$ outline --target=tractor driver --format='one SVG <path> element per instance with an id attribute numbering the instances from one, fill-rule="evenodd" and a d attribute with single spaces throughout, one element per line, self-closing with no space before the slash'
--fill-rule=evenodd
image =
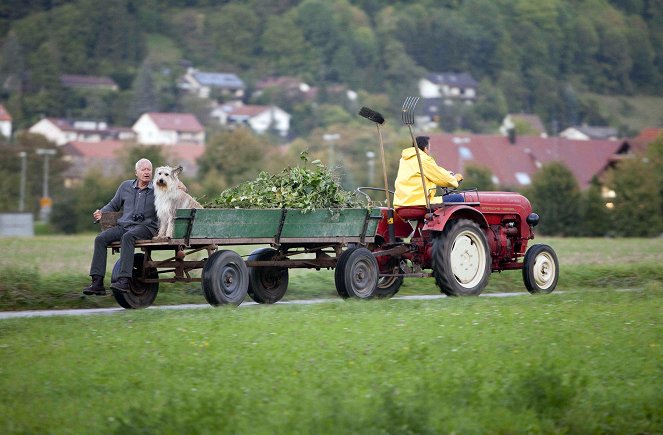
<path id="1" fill-rule="evenodd" d="M 399 164 L 398 174 L 395 183 L 394 207 L 417 206 L 426 205 L 426 200 L 422 184 L 420 169 L 415 148 L 411 147 L 403 150 Z M 435 195 L 435 186 L 457 188 L 464 177 L 459 173 L 454 175 L 445 169 L 437 165 L 430 153 L 430 138 L 426 136 L 418 136 L 415 143 L 421 151 L 420 156 L 424 174 L 431 204 L 438 204 L 443 202 L 443 198 Z M 462 202 L 464 197 L 458 193 L 444 196 L 444 202 Z"/>

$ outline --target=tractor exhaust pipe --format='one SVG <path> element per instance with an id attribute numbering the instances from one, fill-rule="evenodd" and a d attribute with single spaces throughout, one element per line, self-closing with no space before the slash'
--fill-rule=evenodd
<path id="1" fill-rule="evenodd" d="M 394 228 L 393 226 L 394 222 L 394 210 L 392 206 L 388 184 L 384 149 L 383 140 L 380 127 L 385 121 L 384 117 L 378 112 L 366 107 L 362 107 L 359 112 L 359 115 L 375 123 L 378 132 L 380 145 L 380 151 L 386 200 L 388 223 L 388 231 L 389 243 L 391 244 L 395 243 Z"/>

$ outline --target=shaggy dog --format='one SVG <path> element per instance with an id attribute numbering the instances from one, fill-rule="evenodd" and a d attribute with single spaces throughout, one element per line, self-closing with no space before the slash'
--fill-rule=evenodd
<path id="1" fill-rule="evenodd" d="M 171 238 L 173 234 L 175 217 L 176 210 L 182 208 L 203 208 L 196 200 L 179 187 L 181 185 L 178 176 L 182 171 L 182 165 L 176 168 L 172 168 L 168 166 L 157 167 L 155 174 L 154 180 L 155 192 L 155 207 L 159 223 L 159 230 L 157 235 L 153 239 L 162 239 Z"/>

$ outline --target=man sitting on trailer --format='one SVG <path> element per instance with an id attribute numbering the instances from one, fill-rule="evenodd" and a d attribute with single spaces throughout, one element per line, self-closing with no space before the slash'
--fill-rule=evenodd
<path id="1" fill-rule="evenodd" d="M 117 211 L 123 210 L 123 215 L 117 220 L 117 225 L 102 232 L 95 238 L 94 252 L 90 270 L 92 281 L 90 285 L 84 288 L 83 293 L 87 295 L 105 295 L 106 291 L 103 282 L 106 270 L 107 256 L 107 248 L 112 242 L 121 241 L 120 256 L 120 269 L 117 282 L 111 282 L 111 288 L 126 292 L 130 291 L 130 280 L 132 276 L 135 240 L 150 239 L 157 233 L 158 225 L 154 202 L 154 189 L 152 181 L 152 163 L 147 159 L 143 158 L 135 163 L 135 179 L 122 182 L 110 202 L 101 208 L 93 212 L 94 221 L 100 221 L 102 212 Z"/>
<path id="2" fill-rule="evenodd" d="M 394 207 L 415 206 L 426 206 L 426 202 L 420 169 L 415 148 L 411 147 L 403 150 L 399 164 L 398 172 L 395 184 Z M 450 194 L 443 197 L 435 196 L 435 186 L 457 188 L 464 177 L 459 173 L 454 175 L 445 169 L 437 165 L 430 153 L 430 138 L 426 136 L 416 136 L 416 144 L 420 150 L 421 164 L 426 182 L 426 187 L 429 191 L 430 204 L 438 204 L 443 202 L 461 202 L 465 200 L 461 194 Z"/>

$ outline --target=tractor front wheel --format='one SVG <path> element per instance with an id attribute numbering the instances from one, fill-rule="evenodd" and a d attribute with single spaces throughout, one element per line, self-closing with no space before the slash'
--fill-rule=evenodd
<path id="1" fill-rule="evenodd" d="M 436 283 L 443 293 L 449 296 L 475 296 L 480 294 L 487 284 L 490 275 L 491 259 L 487 241 L 484 233 L 476 222 L 465 219 L 460 219 L 449 222 L 442 233 L 434 239 L 432 265 Z"/>
<path id="2" fill-rule="evenodd" d="M 537 244 L 530 247 L 525 254 L 522 272 L 524 284 L 530 293 L 551 293 L 555 288 L 557 284 L 559 276 L 559 263 L 555 252 L 550 246 L 543 244 Z"/>

